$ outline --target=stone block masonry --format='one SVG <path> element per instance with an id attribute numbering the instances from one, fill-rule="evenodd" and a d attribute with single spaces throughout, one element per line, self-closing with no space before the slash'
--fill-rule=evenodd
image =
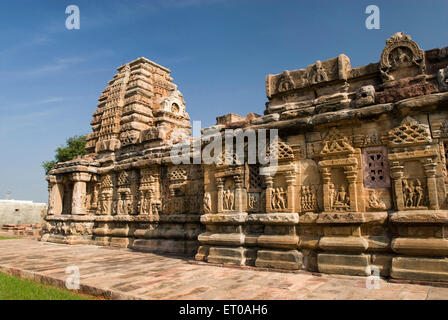
<path id="1" fill-rule="evenodd" d="M 407 35 L 396 33 L 387 40 L 379 62 L 352 69 L 348 56 L 344 55 L 303 68 L 265 77 L 268 102 L 263 116 L 251 113 L 245 117 L 236 115 L 220 116 L 214 130 L 224 137 L 227 129 L 277 129 L 280 138 L 268 151 L 278 159 L 274 170 L 259 172 L 267 166 L 262 163 L 248 163 L 249 142 L 244 142 L 245 162 L 206 164 L 174 164 L 169 153 L 178 141 L 192 147 L 199 140 L 190 138 L 191 128 L 183 97 L 170 77 L 170 70 L 142 57 L 121 67 L 101 96 L 92 121 L 92 132 L 88 135 L 86 147 L 88 154 L 84 157 L 56 165 L 49 174 L 49 206 L 42 241 L 76 244 L 94 244 L 132 248 L 137 250 L 194 255 L 197 260 L 232 265 L 368 276 L 375 269 L 384 277 L 428 281 L 448 281 L 448 204 L 447 200 L 448 100 L 448 48 L 424 51 Z M 233 153 L 223 147 L 219 158 L 236 160 Z M 203 150 L 212 143 L 204 138 L 199 144 Z"/>

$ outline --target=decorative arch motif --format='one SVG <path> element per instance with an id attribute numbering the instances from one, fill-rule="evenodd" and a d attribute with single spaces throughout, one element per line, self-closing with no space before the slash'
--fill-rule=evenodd
<path id="1" fill-rule="evenodd" d="M 335 155 L 342 154 L 347 154 L 354 153 L 354 150 L 347 136 L 343 135 L 340 131 L 335 128 L 331 128 L 324 140 L 324 145 L 320 153 L 321 156 Z"/>
<path id="2" fill-rule="evenodd" d="M 180 116 L 185 116 L 185 111 L 186 109 L 181 92 L 175 88 L 170 94 L 167 98 L 162 101 L 162 110 L 165 111 L 173 113 Z"/>
<path id="3" fill-rule="evenodd" d="M 382 53 L 380 63 L 380 71 L 384 81 L 388 81 L 395 80 L 390 72 L 402 66 L 409 65 L 417 66 L 420 74 L 424 73 L 426 68 L 424 56 L 424 51 L 413 41 L 409 35 L 406 35 L 402 32 L 396 33 L 386 40 L 386 46 Z"/>
<path id="4" fill-rule="evenodd" d="M 295 87 L 293 79 L 291 76 L 289 71 L 285 71 L 280 79 L 278 83 L 277 91 L 279 92 L 283 92 L 291 90 Z"/>
<path id="5" fill-rule="evenodd" d="M 399 126 L 393 129 L 388 133 L 389 139 L 389 144 L 391 147 L 412 146 L 410 145 L 425 144 L 429 143 L 432 141 L 429 130 L 429 126 L 423 124 L 410 117 L 406 117 Z"/>
<path id="6" fill-rule="evenodd" d="M 278 141 L 278 143 L 274 145 L 272 149 L 272 153 L 271 154 L 271 149 L 269 145 L 268 148 L 266 156 L 269 158 L 276 158 L 279 160 L 293 160 L 294 158 L 294 153 L 292 147 L 287 144 L 287 143 L 280 141 Z"/>

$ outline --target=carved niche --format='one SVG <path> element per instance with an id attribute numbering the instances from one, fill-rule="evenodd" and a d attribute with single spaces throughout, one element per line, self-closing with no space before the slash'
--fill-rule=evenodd
<path id="1" fill-rule="evenodd" d="M 296 178 L 297 170 L 297 166 L 295 162 L 295 155 L 291 146 L 284 142 L 279 140 L 277 144 L 274 144 L 273 148 L 269 145 L 267 154 L 269 158 L 277 159 L 277 166 L 263 167 L 266 174 L 264 176 L 264 185 L 266 186 L 265 195 L 265 200 L 266 212 L 295 212 L 296 208 L 296 202 L 297 194 L 296 190 L 297 186 Z"/>
<path id="2" fill-rule="evenodd" d="M 160 197 L 159 174 L 158 169 L 154 168 L 144 168 L 140 170 L 141 174 L 139 193 L 139 200 L 138 204 L 139 208 L 140 215 L 155 215 L 159 214 L 161 203 Z"/>
<path id="3" fill-rule="evenodd" d="M 216 155 L 222 159 L 216 164 L 214 176 L 217 189 L 217 213 L 229 213 L 234 212 L 238 213 L 247 211 L 247 187 L 245 184 L 245 166 L 241 158 L 240 160 L 234 146 L 233 149 L 228 150 L 224 148 L 220 155 Z"/>
<path id="4" fill-rule="evenodd" d="M 184 213 L 188 210 L 186 198 L 188 171 L 188 166 L 173 166 L 168 168 L 167 169 L 166 183 L 164 186 L 164 192 L 163 205 L 162 212 L 169 214 L 179 214 Z"/>
<path id="5" fill-rule="evenodd" d="M 93 214 L 97 211 L 99 204 L 99 194 L 101 185 L 98 180 L 98 176 L 93 176 L 91 180 L 87 185 L 86 192 L 87 192 L 85 200 L 85 207 L 88 212 L 92 214 Z"/>
<path id="6" fill-rule="evenodd" d="M 105 215 L 111 215 L 112 213 L 112 204 L 113 190 L 114 186 L 113 184 L 112 175 L 110 174 L 106 174 L 101 177 L 100 192 L 99 209 L 96 214 Z"/>
<path id="7" fill-rule="evenodd" d="M 357 197 L 357 193 L 361 190 L 361 186 L 358 180 L 359 162 L 359 156 L 354 148 L 352 147 L 350 139 L 335 128 L 331 128 L 324 140 L 324 145 L 320 154 L 323 159 L 318 164 L 322 173 L 324 205 L 324 212 L 357 212 L 359 206 Z"/>
<path id="8" fill-rule="evenodd" d="M 137 180 L 136 172 L 130 171 L 132 172 L 123 171 L 118 175 L 117 186 L 118 184 L 117 194 L 117 198 L 115 204 L 115 210 L 114 210 L 117 215 L 129 215 L 134 214 L 136 209 L 134 205 L 137 201 L 137 189 L 135 181 Z"/>
<path id="9" fill-rule="evenodd" d="M 415 76 L 419 74 L 424 74 L 426 69 L 424 51 L 413 41 L 409 35 L 405 35 L 402 32 L 398 32 L 386 40 L 386 46 L 382 53 L 380 64 L 380 70 L 383 81 L 392 81 L 396 78 L 394 74 L 399 72 L 400 69 L 405 70 L 400 73 L 400 78 L 407 76 Z M 415 70 L 413 71 L 407 71 L 409 70 Z"/>
<path id="10" fill-rule="evenodd" d="M 389 146 L 389 159 L 391 166 L 391 176 L 393 180 L 393 185 L 395 198 L 394 200 L 398 210 L 414 210 L 429 209 L 434 210 L 439 209 L 439 203 L 436 176 L 436 170 L 438 154 L 438 144 L 433 144 L 428 125 L 421 123 L 410 117 L 406 117 L 399 126 L 388 132 Z"/>

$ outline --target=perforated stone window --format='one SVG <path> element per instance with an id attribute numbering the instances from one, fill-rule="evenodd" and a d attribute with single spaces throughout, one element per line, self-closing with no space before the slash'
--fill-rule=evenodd
<path id="1" fill-rule="evenodd" d="M 387 155 L 387 151 L 386 147 L 371 147 L 363 149 L 363 161 L 364 183 L 365 187 L 372 188 L 379 188 L 390 187 L 390 178 L 389 165 Z"/>
<path id="2" fill-rule="evenodd" d="M 263 187 L 263 182 L 262 178 L 259 174 L 260 167 L 257 165 L 249 165 L 249 192 L 261 192 L 261 191 Z"/>

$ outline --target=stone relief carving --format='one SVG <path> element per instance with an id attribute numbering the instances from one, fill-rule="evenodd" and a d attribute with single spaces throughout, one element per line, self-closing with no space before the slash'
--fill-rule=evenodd
<path id="1" fill-rule="evenodd" d="M 132 211 L 132 207 L 131 194 L 129 191 L 124 191 L 119 194 L 119 198 L 117 204 L 117 214 L 120 215 L 127 215 Z"/>
<path id="2" fill-rule="evenodd" d="M 277 141 L 279 142 L 275 145 L 274 145 L 271 153 L 271 149 L 270 144 L 267 148 L 267 151 L 266 156 L 272 158 L 277 158 L 279 161 L 284 160 L 290 160 L 294 159 L 294 153 L 292 148 L 286 143 L 281 141 Z"/>
<path id="3" fill-rule="evenodd" d="M 314 212 L 318 210 L 317 203 L 316 188 L 313 186 L 302 186 L 301 189 L 300 193 L 301 205 L 301 212 Z"/>
<path id="4" fill-rule="evenodd" d="M 447 138 L 448 136 L 448 121 L 446 120 L 444 121 L 443 121 L 439 129 L 439 134 L 441 138 Z"/>
<path id="5" fill-rule="evenodd" d="M 404 204 L 405 208 L 410 209 L 422 209 L 426 208 L 426 192 L 424 188 L 420 179 L 403 179 L 402 184 L 403 182 L 403 192 Z"/>
<path id="6" fill-rule="evenodd" d="M 368 204 L 370 209 L 375 210 L 386 210 L 386 205 L 379 197 L 376 190 L 369 190 L 369 195 Z"/>
<path id="7" fill-rule="evenodd" d="M 279 92 L 283 92 L 288 91 L 294 89 L 294 82 L 289 72 L 290 71 L 285 71 L 279 81 L 277 91 Z"/>
<path id="8" fill-rule="evenodd" d="M 111 196 L 109 193 L 103 192 L 101 195 L 101 202 L 100 209 L 101 207 L 100 213 L 103 215 L 111 215 L 111 207 L 112 201 Z"/>
<path id="9" fill-rule="evenodd" d="M 279 188 L 274 188 L 272 191 L 271 206 L 273 210 L 285 210 L 287 207 L 287 198 L 286 193 L 282 187 L 277 187 Z"/>
<path id="10" fill-rule="evenodd" d="M 382 139 L 382 137 L 376 132 L 372 132 L 374 133 L 360 134 L 353 136 L 353 145 L 357 147 L 364 147 L 379 146 L 383 144 Z"/>
<path id="11" fill-rule="evenodd" d="M 121 146 L 126 146 L 130 145 L 135 144 L 137 143 L 140 136 L 140 132 L 126 131 L 120 135 Z"/>
<path id="12" fill-rule="evenodd" d="M 324 145 L 320 153 L 321 156 L 336 154 L 347 153 L 353 153 L 354 151 L 353 147 L 352 147 L 349 139 L 347 136 L 343 135 L 335 128 L 331 128 L 329 132 L 325 138 Z"/>
<path id="13" fill-rule="evenodd" d="M 139 192 L 139 198 L 138 209 L 141 215 L 155 215 L 159 214 L 161 202 L 160 198 L 160 194 L 159 190 L 158 185 L 159 180 L 157 171 L 152 168 L 146 168 L 141 170 L 141 176 Z"/>
<path id="14" fill-rule="evenodd" d="M 260 197 L 260 193 L 248 193 L 248 207 L 249 211 L 257 211 L 259 207 Z"/>
<path id="15" fill-rule="evenodd" d="M 375 103 L 375 90 L 374 86 L 370 85 L 366 86 L 364 86 L 359 89 L 356 94 L 355 102 L 355 106 L 357 107 L 361 107 L 373 104 Z"/>
<path id="16" fill-rule="evenodd" d="M 312 84 L 328 81 L 328 77 L 326 72 L 322 65 L 322 62 L 318 60 L 313 67 L 309 75 L 309 82 Z"/>
<path id="17" fill-rule="evenodd" d="M 211 213 L 212 207 L 212 202 L 210 193 L 206 192 L 205 194 L 204 192 L 203 208 L 205 213 Z"/>
<path id="18" fill-rule="evenodd" d="M 234 208 L 234 203 L 235 197 L 234 190 L 226 189 L 225 189 L 223 193 L 223 209 L 228 211 L 232 211 L 236 208 Z"/>
<path id="19" fill-rule="evenodd" d="M 102 176 L 100 188 L 101 189 L 100 194 L 100 212 L 98 212 L 102 215 L 111 215 L 112 213 L 112 203 L 113 185 L 112 176 L 109 174 Z"/>
<path id="20" fill-rule="evenodd" d="M 438 70 L 437 76 L 439 87 L 441 91 L 447 91 L 448 89 L 448 67 Z"/>
<path id="21" fill-rule="evenodd" d="M 350 201 L 346 186 L 342 185 L 339 186 L 330 184 L 330 208 L 334 211 L 347 211 L 350 207 Z"/>
<path id="22" fill-rule="evenodd" d="M 429 132 L 429 127 L 423 124 L 408 116 L 401 123 L 401 125 L 389 131 L 389 144 L 392 146 L 409 146 L 417 144 L 421 144 L 430 143 L 432 139 Z"/>
<path id="23" fill-rule="evenodd" d="M 383 81 L 389 81 L 396 80 L 392 73 L 400 67 L 407 66 L 414 66 L 418 68 L 418 74 L 424 74 L 426 68 L 424 56 L 424 52 L 419 47 L 408 35 L 404 35 L 402 32 L 398 32 L 386 40 L 386 46 L 382 53 L 380 64 L 380 70 Z"/>

